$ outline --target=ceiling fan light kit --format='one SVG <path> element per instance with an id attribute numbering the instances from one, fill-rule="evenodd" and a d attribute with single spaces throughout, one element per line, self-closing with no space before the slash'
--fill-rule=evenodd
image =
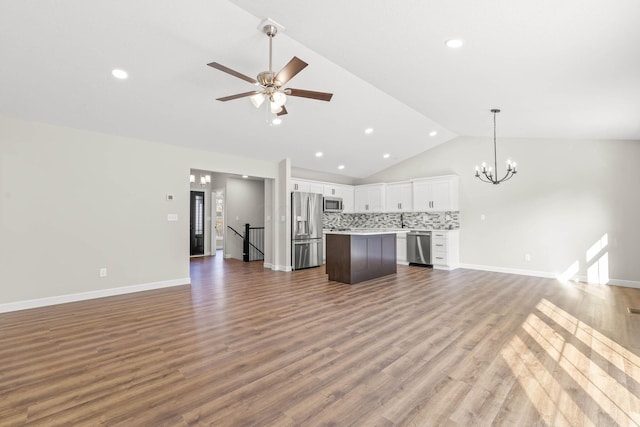
<path id="1" fill-rule="evenodd" d="M 493 124 L 494 130 L 493 134 L 494 154 L 494 163 L 495 171 L 490 165 L 488 168 L 484 161 L 480 169 L 477 165 L 475 168 L 475 176 L 482 181 L 496 185 L 513 177 L 517 172 L 517 166 L 516 162 L 511 162 L 511 160 L 507 160 L 507 169 L 506 173 L 502 178 L 498 179 L 497 155 L 496 140 L 496 114 L 500 112 L 499 108 L 490 110 L 493 115 Z"/>
<path id="2" fill-rule="evenodd" d="M 212 62 L 207 65 L 255 85 L 261 86 L 260 90 L 253 91 L 217 98 L 217 100 L 224 102 L 245 97 L 250 97 L 250 101 L 256 108 L 260 108 L 267 99 L 269 111 L 277 116 L 288 114 L 285 104 L 288 96 L 300 97 L 326 101 L 331 101 L 332 93 L 319 92 L 282 87 L 309 64 L 294 56 L 277 74 L 272 69 L 272 44 L 273 38 L 281 27 L 269 19 L 265 19 L 262 23 L 262 31 L 269 37 L 269 70 L 260 72 L 255 79 L 231 69 L 216 62 Z"/>

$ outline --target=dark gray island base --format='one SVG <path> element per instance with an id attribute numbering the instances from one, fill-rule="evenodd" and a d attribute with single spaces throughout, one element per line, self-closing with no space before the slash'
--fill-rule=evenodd
<path id="1" fill-rule="evenodd" d="M 348 233 L 326 233 L 326 270 L 329 280 L 345 283 L 352 284 L 396 273 L 396 233 Z"/>

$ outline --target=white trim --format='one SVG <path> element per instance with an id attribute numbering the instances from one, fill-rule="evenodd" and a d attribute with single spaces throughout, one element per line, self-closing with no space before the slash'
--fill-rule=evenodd
<path id="1" fill-rule="evenodd" d="M 434 264 L 432 265 L 433 269 L 451 271 L 461 267 L 457 265 L 456 266 L 450 265 L 440 265 Z"/>
<path id="2" fill-rule="evenodd" d="M 640 290 L 640 281 L 633 281 L 614 279 L 610 279 L 608 283 L 606 284 L 610 285 L 627 287 L 634 288 L 639 288 Z"/>
<path id="3" fill-rule="evenodd" d="M 497 272 L 546 278 L 558 279 L 559 274 L 555 273 L 531 270 L 515 269 L 501 267 L 467 264 L 460 264 L 459 267 L 461 268 L 485 271 Z M 607 285 L 628 287 L 633 288 L 640 288 L 640 281 L 634 281 L 615 279 L 610 279 Z M 574 276 L 578 281 L 586 283 L 588 282 L 587 277 L 583 276 Z"/>
<path id="4" fill-rule="evenodd" d="M 34 308 L 79 301 L 106 297 L 169 287 L 184 285 L 189 285 L 191 282 L 190 277 L 184 278 L 150 283 L 120 287 L 86 292 L 27 300 L 10 303 L 0 304 L 0 313 L 16 311 Z"/>
<path id="5" fill-rule="evenodd" d="M 541 271 L 530 270 L 520 269 L 516 269 L 501 267 L 470 264 L 459 263 L 459 268 L 471 269 L 476 270 L 496 272 L 513 274 L 547 278 L 551 278 L 555 279 L 558 275 L 556 273 L 552 273 Z"/>
<path id="6" fill-rule="evenodd" d="M 292 270 L 293 269 L 289 266 L 284 266 L 272 264 L 269 264 L 265 263 L 265 267 L 267 268 L 271 268 L 274 271 L 278 271 L 291 272 Z"/>

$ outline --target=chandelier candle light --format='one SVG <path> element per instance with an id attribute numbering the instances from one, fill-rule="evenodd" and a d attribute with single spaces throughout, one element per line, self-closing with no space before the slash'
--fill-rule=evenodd
<path id="1" fill-rule="evenodd" d="M 483 182 L 491 183 L 496 185 L 513 177 L 517 172 L 516 168 L 517 164 L 507 159 L 507 170 L 505 176 L 498 180 L 497 156 L 496 139 L 496 114 L 501 111 L 498 109 L 492 109 L 490 113 L 493 113 L 494 131 L 493 144 L 494 142 L 494 163 L 495 171 L 490 165 L 488 168 L 485 162 L 482 163 L 481 170 L 477 165 L 475 168 L 475 176 Z"/>

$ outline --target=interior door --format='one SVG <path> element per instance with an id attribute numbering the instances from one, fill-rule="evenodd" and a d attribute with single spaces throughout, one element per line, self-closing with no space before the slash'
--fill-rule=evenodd
<path id="1" fill-rule="evenodd" d="M 205 193 L 202 191 L 191 191 L 190 206 L 190 255 L 204 255 L 205 228 Z"/>

